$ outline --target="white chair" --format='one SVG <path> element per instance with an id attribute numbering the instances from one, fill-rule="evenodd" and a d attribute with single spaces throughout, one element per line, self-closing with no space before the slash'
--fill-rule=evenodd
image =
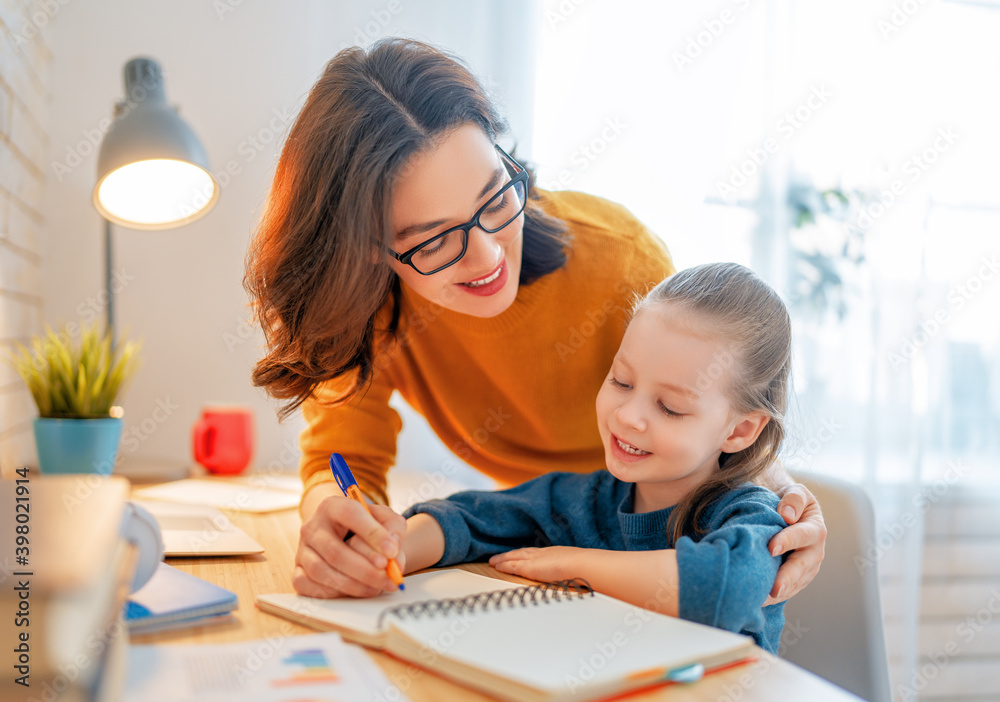
<path id="1" fill-rule="evenodd" d="M 820 572 L 804 590 L 786 603 L 785 610 L 786 625 L 779 654 L 785 659 L 871 702 L 892 702 L 888 663 L 879 590 L 877 562 L 865 561 L 867 550 L 876 537 L 873 506 L 866 493 L 858 486 L 829 476 L 798 472 L 792 476 L 807 486 L 819 500 L 828 530 L 825 556 Z"/>

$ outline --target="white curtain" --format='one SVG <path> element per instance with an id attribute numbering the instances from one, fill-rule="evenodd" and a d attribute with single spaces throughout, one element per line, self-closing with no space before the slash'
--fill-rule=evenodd
<path id="1" fill-rule="evenodd" d="M 789 467 L 828 472 L 864 484 L 876 505 L 880 531 L 872 546 L 881 574 L 894 686 L 897 699 L 995 695 L 1000 658 L 1000 515 L 1000 352 L 1000 271 L 994 271 L 1000 208 L 1000 108 L 996 75 L 1000 60 L 1000 15 L 995 4 L 980 2 L 741 0 L 681 4 L 638 0 L 549 0 L 506 2 L 443 0 L 402 6 L 382 32 L 426 39 L 465 58 L 498 96 L 512 127 L 510 144 L 536 166 L 542 187 L 587 191 L 623 203 L 666 240 L 679 267 L 722 258 L 750 265 L 772 283 L 791 304 L 795 330 L 795 400 L 786 457 Z M 464 469 L 401 402 L 404 419 L 399 466 L 390 474 L 390 492 L 399 506 L 465 486 L 487 487 L 480 476 Z M 849 207 L 841 207 L 829 189 L 846 194 Z M 390 6 L 370 3 L 375 14 Z"/>
<path id="2" fill-rule="evenodd" d="M 967 635 L 962 622 L 1000 604 L 1000 541 L 997 537 L 1000 431 L 1000 89 L 1000 8 L 991 3 L 734 1 L 705 4 L 547 0 L 540 10 L 533 153 L 542 186 L 589 191 L 623 203 L 663 237 L 680 268 L 721 258 L 749 264 L 779 289 L 790 303 L 795 329 L 795 404 L 786 459 L 790 467 L 828 472 L 863 484 L 874 499 L 881 529 L 872 550 L 881 571 L 895 695 L 900 699 L 996 694 L 1000 661 L 1000 630 L 992 619 Z"/>

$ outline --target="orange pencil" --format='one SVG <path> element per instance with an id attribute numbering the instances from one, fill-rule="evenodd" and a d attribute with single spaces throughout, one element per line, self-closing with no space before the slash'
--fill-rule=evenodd
<path id="1" fill-rule="evenodd" d="M 330 467 L 338 485 L 346 496 L 360 503 L 371 516 L 370 510 L 351 471 L 343 457 L 338 453 L 332 453 L 330 460 Z M 396 560 L 390 557 L 386 567 L 386 572 L 389 577 L 401 590 L 405 589 L 403 576 Z"/>

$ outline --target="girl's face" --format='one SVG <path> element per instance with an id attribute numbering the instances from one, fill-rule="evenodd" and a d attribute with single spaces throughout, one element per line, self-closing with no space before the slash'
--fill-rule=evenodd
<path id="1" fill-rule="evenodd" d="M 720 453 L 739 451 L 752 443 L 763 426 L 760 415 L 736 416 L 725 393 L 735 358 L 722 340 L 704 331 L 689 314 L 668 303 L 641 310 L 628 326 L 618 352 L 596 402 L 599 429 L 605 449 L 608 470 L 622 481 L 637 483 L 636 510 L 658 509 L 673 505 L 717 470 Z"/>
<path id="2" fill-rule="evenodd" d="M 510 178 L 493 144 L 478 126 L 467 124 L 450 131 L 430 150 L 417 154 L 400 173 L 394 189 L 391 219 L 395 238 L 391 248 L 398 253 L 403 253 L 447 229 L 467 222 Z M 501 314 L 512 304 L 517 293 L 522 251 L 522 237 L 524 213 L 496 234 L 489 234 L 477 227 L 470 229 L 466 254 L 455 264 L 431 275 L 422 275 L 411 267 L 389 257 L 389 263 L 404 284 L 422 297 L 455 312 L 486 318 Z"/>

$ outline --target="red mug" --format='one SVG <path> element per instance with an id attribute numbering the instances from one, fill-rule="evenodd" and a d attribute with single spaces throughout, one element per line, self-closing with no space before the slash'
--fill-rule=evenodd
<path id="1" fill-rule="evenodd" d="M 251 408 L 236 406 L 214 406 L 203 408 L 200 419 L 193 425 L 192 440 L 194 460 L 211 473 L 232 475 L 242 472 L 250 463 L 253 452 L 254 437 L 253 414 Z"/>

